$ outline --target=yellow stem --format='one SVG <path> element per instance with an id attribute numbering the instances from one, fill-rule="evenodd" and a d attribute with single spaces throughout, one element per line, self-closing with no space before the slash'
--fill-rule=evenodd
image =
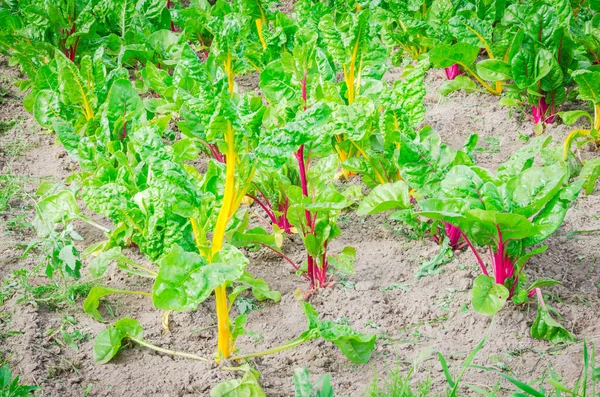
<path id="1" fill-rule="evenodd" d="M 355 95 L 354 89 L 355 69 L 355 64 L 358 52 L 360 40 L 360 32 L 356 39 L 356 42 L 354 47 L 350 66 L 348 75 L 346 79 L 347 89 L 348 93 L 348 102 L 350 106 L 353 103 Z"/>
<path id="2" fill-rule="evenodd" d="M 350 142 L 356 147 L 356 148 L 361 155 L 368 161 L 370 161 L 370 158 L 364 150 L 360 147 L 353 141 Z M 380 184 L 385 184 L 386 182 L 374 166 L 373 169 L 378 180 L 379 180 Z"/>
<path id="3" fill-rule="evenodd" d="M 563 149 L 563 159 L 566 160 L 567 158 L 568 152 L 570 149 L 571 143 L 575 136 L 580 133 L 583 134 L 588 135 L 590 134 L 590 130 L 584 130 L 579 129 L 571 131 L 569 134 L 566 138 L 564 142 Z"/>
<path id="4" fill-rule="evenodd" d="M 194 240 L 198 249 L 199 249 L 201 245 L 199 228 L 197 219 L 193 218 L 190 218 L 192 228 L 194 237 Z"/>
<path id="5" fill-rule="evenodd" d="M 594 110 L 595 108 L 594 128 L 596 131 L 600 131 L 600 103 L 596 104 L 595 103 Z"/>
<path id="6" fill-rule="evenodd" d="M 471 74 L 489 91 L 495 95 L 499 95 L 502 91 L 502 82 L 499 81 L 495 83 L 495 89 L 492 89 L 488 84 L 484 83 L 482 79 L 480 79 L 478 75 L 471 71 Z M 464 26 L 466 26 L 470 31 L 476 35 L 483 44 L 490 59 L 495 59 L 492 51 L 489 45 L 485 39 L 475 30 L 469 26 L 465 22 Z"/>
<path id="7" fill-rule="evenodd" d="M 236 196 L 235 189 L 235 168 L 237 159 L 235 149 L 234 133 L 233 126 L 228 122 L 225 137 L 228 148 L 226 158 L 226 173 L 225 188 L 222 206 L 218 215 L 213 237 L 211 252 L 211 260 L 222 248 L 227 224 L 229 220 L 234 200 Z M 218 322 L 218 341 L 217 360 L 224 358 L 229 358 L 234 351 L 233 340 L 230 327 L 229 316 L 229 310 L 226 291 L 226 286 L 225 284 L 215 288 L 216 307 Z M 225 63 L 225 68 L 228 75 L 229 91 L 233 96 L 234 80 L 231 55 L 229 54 Z"/>
<path id="8" fill-rule="evenodd" d="M 483 44 L 490 59 L 494 59 L 494 56 L 486 40 L 475 30 L 469 26 L 465 23 L 463 23 L 470 31 L 476 35 Z"/>
<path id="9" fill-rule="evenodd" d="M 257 30 L 261 43 L 263 50 L 267 48 L 266 42 L 263 35 L 262 22 L 262 20 L 260 19 L 256 19 L 256 24 Z"/>
<path id="10" fill-rule="evenodd" d="M 232 59 L 231 54 L 228 54 L 226 59 L 225 62 L 224 67 L 228 77 L 228 90 L 233 97 L 234 91 L 234 76 L 232 66 Z"/>
<path id="11" fill-rule="evenodd" d="M 467 72 L 473 77 L 487 90 L 492 94 L 494 95 L 498 95 L 502 92 L 494 89 L 484 81 L 471 69 L 465 65 L 464 64 L 460 64 L 464 69 Z"/>
<path id="12" fill-rule="evenodd" d="M 257 65 L 252 61 L 248 58 L 245 59 L 256 69 L 256 71 L 260 74 L 262 72 L 259 66 Z"/>
<path id="13" fill-rule="evenodd" d="M 250 186 L 256 170 L 256 167 L 254 167 L 251 172 L 245 183 L 243 188 L 238 192 L 231 208 L 231 211 L 230 216 L 234 216 L 233 215 L 237 210 L 240 206 Z"/>
<path id="14" fill-rule="evenodd" d="M 335 145 L 335 148 L 338 153 L 338 156 L 341 162 L 345 161 L 347 159 L 347 155 L 346 154 L 339 146 L 340 145 Z"/>
<path id="15" fill-rule="evenodd" d="M 261 14 L 261 20 L 263 24 L 267 24 L 267 21 L 266 16 L 263 9 L 258 0 L 256 0 L 256 2 Z"/>
<path id="16" fill-rule="evenodd" d="M 362 72 L 361 74 L 362 69 L 363 59 L 363 58 L 362 55 L 359 64 L 358 73 L 355 90 L 356 92 L 360 93 L 361 81 Z"/>
<path id="17" fill-rule="evenodd" d="M 502 81 L 497 81 L 496 84 L 495 92 L 499 93 L 498 94 L 502 92 L 503 86 L 503 85 Z"/>
<path id="18" fill-rule="evenodd" d="M 228 149 L 226 160 L 226 174 L 225 189 L 222 206 L 220 210 L 214 232 L 212 244 L 212 257 L 218 253 L 222 248 L 227 224 L 232 212 L 232 207 L 235 196 L 235 166 L 236 161 L 233 129 L 230 122 L 228 124 L 226 138 Z M 229 321 L 229 311 L 226 292 L 226 286 L 223 285 L 215 289 L 217 318 L 218 318 L 218 359 L 223 358 L 228 358 L 234 350 Z"/>

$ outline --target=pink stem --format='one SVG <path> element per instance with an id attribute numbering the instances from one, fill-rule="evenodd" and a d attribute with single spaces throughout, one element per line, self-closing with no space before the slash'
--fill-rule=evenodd
<path id="1" fill-rule="evenodd" d="M 478 253 L 470 241 L 461 229 L 461 234 L 474 254 L 478 262 L 483 273 L 487 276 L 489 276 L 488 272 L 483 262 Z"/>
<path id="2" fill-rule="evenodd" d="M 494 258 L 494 273 L 495 279 L 497 284 L 502 284 L 503 286 L 506 276 L 505 262 L 504 253 L 504 244 L 502 234 L 498 225 L 496 225 L 497 230 L 499 239 L 498 250 Z"/>
<path id="3" fill-rule="evenodd" d="M 271 221 L 272 223 L 276 224 L 278 223 L 276 218 L 272 210 L 269 208 L 256 197 L 250 194 L 246 194 L 247 196 L 251 198 L 264 210 Z"/>
<path id="4" fill-rule="evenodd" d="M 290 263 L 293 268 L 297 271 L 299 270 L 299 266 L 283 253 L 269 246 L 262 243 L 260 244 L 264 247 L 265 247 L 278 254 L 285 260 L 289 263 Z M 304 277 L 308 279 L 309 278 L 305 276 L 307 275 L 303 275 Z"/>
<path id="5" fill-rule="evenodd" d="M 544 310 L 548 311 L 547 310 L 547 308 L 543 299 L 543 296 L 540 288 L 535 288 L 535 292 L 537 295 L 539 301 Z"/>

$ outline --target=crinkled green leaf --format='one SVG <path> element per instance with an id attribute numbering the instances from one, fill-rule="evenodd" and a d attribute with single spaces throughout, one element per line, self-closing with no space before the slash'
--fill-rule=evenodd
<path id="1" fill-rule="evenodd" d="M 545 204 L 541 211 L 534 216 L 532 222 L 536 230 L 535 233 L 524 240 L 524 245 L 529 246 L 534 245 L 543 241 L 555 232 L 563 223 L 567 211 L 572 203 L 578 196 L 586 180 L 578 180 L 563 188 L 549 201 Z"/>
<path id="2" fill-rule="evenodd" d="M 213 290 L 227 281 L 235 281 L 241 277 L 249 260 L 234 246 L 226 246 L 214 256 L 213 262 L 209 264 L 203 257 L 194 252 L 185 252 L 180 246 L 175 245 L 168 254 L 162 258 L 159 265 L 160 269 L 153 288 L 153 302 L 158 309 L 179 311 L 190 310 L 195 310 L 200 303 L 210 296 Z"/>
<path id="3" fill-rule="evenodd" d="M 506 186 L 511 201 L 514 205 L 514 212 L 523 216 L 529 217 L 538 212 L 562 187 L 569 177 L 566 165 L 562 161 L 545 167 L 533 167 L 524 171 L 517 176 L 507 181 Z"/>
<path id="4" fill-rule="evenodd" d="M 394 183 L 381 185 L 376 186 L 359 205 L 357 212 L 360 215 L 373 214 L 393 209 L 405 209 L 410 207 L 410 202 L 409 189 L 404 181 L 398 181 Z"/>
<path id="5" fill-rule="evenodd" d="M 579 178 L 585 181 L 583 188 L 586 194 L 591 194 L 595 187 L 597 181 L 600 176 L 600 158 L 594 158 L 586 161 L 580 173 Z"/>

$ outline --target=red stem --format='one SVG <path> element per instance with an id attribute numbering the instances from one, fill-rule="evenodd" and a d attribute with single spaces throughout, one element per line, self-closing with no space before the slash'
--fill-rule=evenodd
<path id="1" fill-rule="evenodd" d="M 174 21 L 170 21 L 170 28 L 171 32 L 175 32 L 175 26 L 173 22 Z M 167 9 L 171 9 L 172 7 L 171 0 L 167 0 L 167 3 L 166 7 Z"/>
<path id="2" fill-rule="evenodd" d="M 264 210 L 271 221 L 272 223 L 277 224 L 278 224 L 277 220 L 272 210 L 263 203 L 256 197 L 252 195 L 247 193 L 246 195 L 251 198 Z"/>
<path id="3" fill-rule="evenodd" d="M 493 259 L 494 259 L 493 268 L 494 266 L 494 273 L 495 279 L 497 284 L 502 284 L 503 286 L 506 277 L 506 273 L 504 253 L 504 244 L 502 234 L 498 225 L 496 225 L 497 230 L 499 239 L 498 251 L 496 255 Z"/>
<path id="4" fill-rule="evenodd" d="M 462 230 L 461 229 L 461 234 L 474 254 L 478 262 L 483 273 L 487 276 L 489 276 L 489 274 L 483 262 L 478 253 L 468 238 Z"/>
<path id="5" fill-rule="evenodd" d="M 290 263 L 293 268 L 297 271 L 299 270 L 299 266 L 282 252 L 275 249 L 269 246 L 262 243 L 259 243 L 264 247 L 265 247 L 278 254 L 285 260 L 289 263 Z M 306 278 L 307 278 L 306 275 L 302 275 Z"/>

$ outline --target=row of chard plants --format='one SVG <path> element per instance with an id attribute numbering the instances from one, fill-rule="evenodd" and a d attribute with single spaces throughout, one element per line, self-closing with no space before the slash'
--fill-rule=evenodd
<path id="1" fill-rule="evenodd" d="M 164 349 L 144 339 L 142 327 L 135 319 L 121 319 L 96 336 L 93 358 L 103 364 L 113 359 L 126 339 L 161 352 L 208 362 L 238 362 L 288 349 L 320 337 L 335 344 L 353 363 L 367 363 L 377 338 L 330 321 L 323 321 L 307 301 L 311 294 L 334 284 L 336 273 L 352 274 L 356 251 L 351 247 L 331 253 L 330 242 L 342 233 L 337 223 L 341 213 L 354 210 L 361 216 L 393 211 L 387 218 L 411 225 L 428 217 L 430 234 L 444 252 L 469 247 L 483 273 L 474 280 L 471 305 L 480 314 L 495 315 L 509 300 L 518 305 L 539 301 L 531 336 L 559 343 L 575 338 L 553 318 L 539 288 L 559 283 L 551 279 L 528 280 L 524 270 L 529 259 L 547 250 L 540 244 L 560 227 L 567 211 L 582 189 L 591 192 L 600 171 L 598 159 L 581 164 L 570 151 L 570 144 L 555 147 L 543 135 L 515 153 L 494 172 L 477 165 L 472 157 L 478 136 L 470 135 L 461 150 L 445 145 L 433 129 L 422 125 L 424 118 L 425 73 L 430 66 L 451 68 L 448 75 L 466 72 L 492 91 L 507 87 L 505 102 L 535 99 L 538 108 L 550 98 L 552 113 L 567 94 L 591 102 L 597 112 L 591 128 L 570 134 L 596 137 L 600 100 L 600 72 L 592 66 L 570 74 L 561 70 L 598 52 L 577 50 L 571 31 L 596 20 L 597 3 L 584 1 L 575 12 L 568 1 L 507 2 L 499 1 L 320 2 L 300 0 L 291 16 L 279 11 L 274 0 L 193 1 L 187 6 L 167 0 L 33 1 L 5 2 L 0 12 L 0 47 L 28 77 L 17 83 L 25 93 L 24 105 L 42 127 L 52 130 L 79 168 L 63 185 L 42 184 L 35 223 L 40 237 L 62 236 L 61 243 L 49 247 L 46 274 L 80 278 L 83 259 L 87 259 L 87 270 L 99 281 L 113 264 L 124 273 L 153 280 L 152 291 L 130 291 L 95 285 L 84 304 L 85 311 L 101 322 L 100 301 L 111 294 L 137 294 L 149 297 L 156 308 L 164 311 L 165 327 L 171 311 L 194 310 L 214 293 L 218 326 L 217 352 L 211 357 Z M 307 283 L 302 307 L 309 323 L 306 331 L 285 344 L 257 353 L 239 353 L 234 342 L 245 332 L 246 315 L 231 319 L 232 302 L 246 290 L 259 300 L 279 301 L 281 294 L 247 272 L 248 261 L 243 247 L 261 246 L 276 253 Z M 107 239 L 78 252 L 72 240 L 79 238 L 70 225 L 75 219 L 101 229 Z M 305 260 L 298 264 L 284 253 L 282 242 L 291 234 L 299 235 L 305 247 Z M 243 365 L 244 379 L 218 387 L 260 389 L 255 372 Z M 108 229 L 83 214 L 77 201 L 113 222 Z M 140 264 L 125 255 L 127 247 L 136 247 L 148 260 Z M 403 66 L 398 80 L 383 79 L 392 64 Z M 543 30 L 534 39 L 532 21 L 544 17 Z M 587 114 L 581 110 L 560 114 L 566 122 Z M 448 84 L 471 85 L 473 81 L 459 74 Z M 240 79 L 257 81 L 258 89 L 243 89 Z M 473 66 L 483 46 L 490 57 Z M 364 197 L 361 183 L 343 183 L 359 179 L 371 191 Z M 545 47 L 561 41 L 558 55 Z M 508 54 L 500 61 L 493 53 Z"/>

